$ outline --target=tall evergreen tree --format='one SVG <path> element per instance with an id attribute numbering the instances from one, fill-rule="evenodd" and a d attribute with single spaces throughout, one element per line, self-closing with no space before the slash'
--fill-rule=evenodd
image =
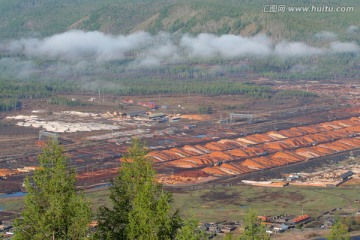
<path id="1" fill-rule="evenodd" d="M 254 210 L 250 209 L 246 215 L 244 217 L 244 231 L 241 235 L 239 239 L 240 240 L 266 240 L 270 239 L 266 232 L 265 227 L 261 224 L 261 220 L 259 218 L 258 220 L 257 212 Z"/>
<path id="2" fill-rule="evenodd" d="M 39 156 L 40 169 L 34 171 L 34 175 L 25 179 L 25 188 L 28 193 L 25 198 L 24 207 L 22 214 L 23 219 L 17 221 L 16 225 L 15 239 L 25 239 L 23 240 L 36 239 L 40 240 L 47 239 L 63 239 L 76 240 L 85 238 L 88 229 L 88 225 L 91 220 L 91 211 L 90 206 L 81 193 L 76 192 L 75 185 L 75 173 L 74 169 L 69 168 L 68 160 L 63 154 L 63 150 L 56 141 L 50 141 Z"/>
<path id="3" fill-rule="evenodd" d="M 96 238 L 101 239 L 144 239 L 148 240 L 161 239 L 173 239 L 179 227 L 180 219 L 177 213 L 172 207 L 172 195 L 162 189 L 161 185 L 156 182 L 156 173 L 151 162 L 146 157 L 147 151 L 141 141 L 134 139 L 132 145 L 128 150 L 118 174 L 110 190 L 110 199 L 112 203 L 112 208 L 102 207 L 99 212 L 98 220 L 99 224 Z"/>
<path id="4" fill-rule="evenodd" d="M 209 238 L 204 231 L 198 228 L 198 221 L 197 221 L 194 219 L 189 219 L 191 220 L 187 220 L 183 221 L 182 227 L 178 231 L 175 239 L 178 240 L 202 240 L 209 239 Z"/>

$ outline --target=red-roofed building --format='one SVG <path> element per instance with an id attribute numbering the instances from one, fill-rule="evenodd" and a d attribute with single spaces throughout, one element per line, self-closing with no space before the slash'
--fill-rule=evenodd
<path id="1" fill-rule="evenodd" d="M 263 222 L 268 222 L 269 220 L 269 218 L 265 216 L 258 216 L 258 220 L 259 219 Z"/>
<path id="2" fill-rule="evenodd" d="M 310 221 L 311 219 L 311 217 L 307 214 L 305 214 L 294 218 L 293 220 L 292 218 L 292 222 L 295 224 L 306 223 Z"/>

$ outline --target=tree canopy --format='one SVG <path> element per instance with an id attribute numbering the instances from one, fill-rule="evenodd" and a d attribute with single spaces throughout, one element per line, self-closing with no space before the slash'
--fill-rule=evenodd
<path id="1" fill-rule="evenodd" d="M 25 198 L 24 209 L 21 215 L 23 219 L 17 220 L 15 235 L 14 239 L 22 239 L 26 240 L 33 239 L 67 239 L 72 240 L 85 239 L 89 224 L 91 220 L 91 211 L 89 203 L 84 198 L 82 194 L 76 191 L 75 184 L 75 170 L 69 167 L 69 161 L 63 154 L 63 150 L 56 141 L 50 141 L 39 156 L 40 168 L 34 172 L 34 176 L 25 178 L 25 188 L 28 193 Z"/>
<path id="2" fill-rule="evenodd" d="M 266 240 L 270 239 L 265 230 L 265 227 L 261 224 L 261 220 L 259 219 L 258 218 L 256 210 L 250 209 L 244 217 L 244 222 L 243 227 L 244 225 L 244 230 L 239 239 L 240 240 Z"/>
<path id="3" fill-rule="evenodd" d="M 337 216 L 336 215 L 334 225 L 331 227 L 329 235 L 327 237 L 328 240 L 350 240 L 350 236 L 348 232 L 348 226 Z"/>
<path id="4" fill-rule="evenodd" d="M 99 212 L 98 217 L 99 226 L 95 238 L 102 239 L 174 239 L 180 226 L 180 219 L 177 211 L 172 208 L 172 195 L 161 188 L 161 185 L 156 182 L 156 173 L 151 162 L 146 157 L 147 150 L 145 148 L 143 143 L 139 140 L 134 140 L 131 147 L 129 147 L 127 155 L 124 158 L 117 177 L 116 177 L 110 190 L 110 199 L 112 203 L 112 208 L 102 207 Z"/>
<path id="5" fill-rule="evenodd" d="M 182 226 L 178 231 L 176 235 L 176 240 L 202 240 L 209 239 L 205 232 L 198 228 L 198 221 L 195 219 L 187 219 L 189 220 L 185 220 L 182 222 Z"/>

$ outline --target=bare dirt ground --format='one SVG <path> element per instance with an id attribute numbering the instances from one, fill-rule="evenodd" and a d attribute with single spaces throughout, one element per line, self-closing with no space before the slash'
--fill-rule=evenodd
<path id="1" fill-rule="evenodd" d="M 232 137 L 240 128 L 243 133 L 251 133 L 255 131 L 268 131 L 274 129 L 288 128 L 296 125 L 329 120 L 331 118 L 339 118 L 353 116 L 360 113 L 360 109 L 335 104 L 330 95 L 324 94 L 319 97 L 311 98 L 275 96 L 270 99 L 256 99 L 245 96 L 234 95 L 218 96 L 184 95 L 167 95 L 122 97 L 107 95 L 101 96 L 100 100 L 93 102 L 87 101 L 93 97 L 97 97 L 97 94 L 72 94 L 65 97 L 78 99 L 89 104 L 79 107 L 67 107 L 48 104 L 46 100 L 29 100 L 24 102 L 22 110 L 13 112 L 0 114 L 0 167 L 11 168 L 36 165 L 36 154 L 42 150 L 36 145 L 39 135 L 39 129 L 15 126 L 16 122 L 7 120 L 6 116 L 23 115 L 31 115 L 33 111 L 46 111 L 41 117 L 45 119 L 51 119 L 53 114 L 63 111 L 71 111 L 88 112 L 102 114 L 116 111 L 128 113 L 141 110 L 150 111 L 146 107 L 140 106 L 137 102 L 155 101 L 159 106 L 166 106 L 166 108 L 155 111 L 173 115 L 178 114 L 194 116 L 176 123 L 153 124 L 152 126 L 146 126 L 134 125 L 125 129 L 120 129 L 116 132 L 143 130 L 146 131 L 137 136 L 144 136 L 148 145 L 152 147 L 169 147 L 205 143 L 217 138 Z M 119 157 L 125 150 L 132 136 L 125 136 L 118 140 L 111 139 L 98 141 L 88 140 L 89 137 L 112 133 L 112 131 L 97 131 L 92 132 L 62 133 L 58 135 L 63 141 L 65 149 L 80 173 L 102 171 L 107 168 L 112 168 L 119 164 Z M 256 120 L 251 124 L 244 120 L 228 125 L 221 125 L 217 121 L 228 118 L 230 112 L 253 114 Z M 198 110 L 199 106 L 211 106 L 214 114 L 206 115 L 199 115 Z M 195 124 L 198 128 L 188 131 L 183 129 L 186 124 Z M 136 104 L 125 104 L 124 100 L 133 100 Z M 161 131 L 168 128 L 174 128 L 171 133 Z M 286 84 L 279 84 L 285 88 L 291 88 Z M 106 120 L 95 120 L 102 124 Z M 167 169 L 162 169 L 166 174 Z"/>

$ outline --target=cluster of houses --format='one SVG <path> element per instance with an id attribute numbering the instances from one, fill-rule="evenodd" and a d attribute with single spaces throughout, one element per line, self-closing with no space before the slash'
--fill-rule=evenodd
<path id="1" fill-rule="evenodd" d="M 291 228 L 293 228 L 297 225 L 300 225 L 305 224 L 311 221 L 311 216 L 307 214 L 306 214 L 299 216 L 291 216 L 286 214 L 284 215 L 280 215 L 271 217 L 265 216 L 259 216 L 258 218 L 262 220 L 262 223 L 266 225 L 266 232 L 269 234 L 273 234 L 287 231 Z"/>
<path id="2" fill-rule="evenodd" d="M 298 225 L 306 224 L 312 220 L 310 215 L 306 214 L 299 216 L 292 216 L 285 214 L 286 215 L 271 216 L 273 217 L 265 216 L 260 216 L 258 217 L 261 221 L 266 227 L 266 232 L 270 235 L 278 233 L 284 232 Z M 217 235 L 223 235 L 234 231 L 241 227 L 241 222 L 235 222 L 223 221 L 225 222 L 211 223 L 205 223 L 200 226 L 200 229 L 206 232 L 208 235 L 213 237 Z"/>
<path id="3" fill-rule="evenodd" d="M 223 221 L 225 222 L 211 223 L 205 223 L 200 226 L 200 228 L 201 230 L 206 232 L 209 236 L 209 237 L 213 237 L 217 235 L 221 235 L 233 232 L 234 231 L 240 226 L 240 222 L 233 222 Z"/>

